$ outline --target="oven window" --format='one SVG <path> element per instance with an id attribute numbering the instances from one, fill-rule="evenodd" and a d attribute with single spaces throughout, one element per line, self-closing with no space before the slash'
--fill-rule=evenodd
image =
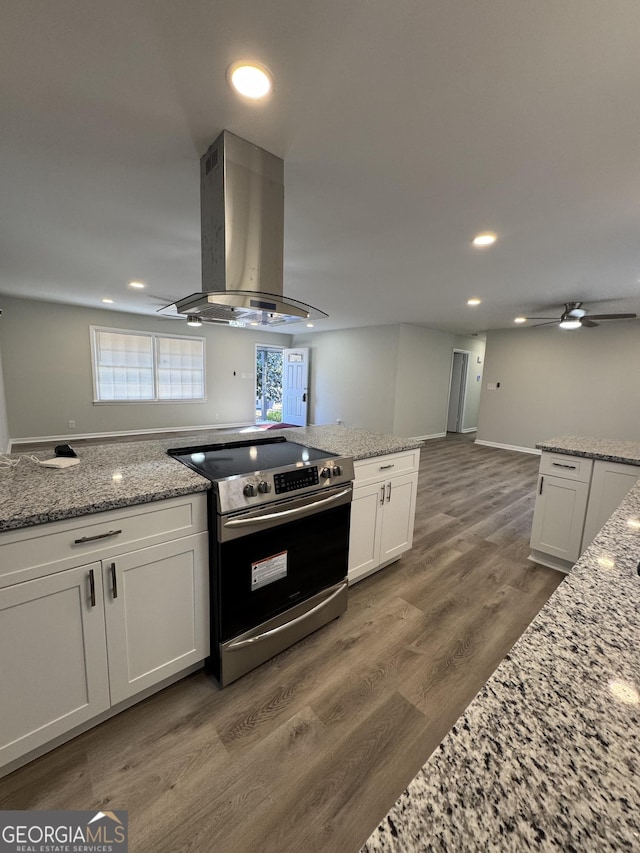
<path id="1" fill-rule="evenodd" d="M 218 631 L 218 640 L 223 642 L 232 638 L 345 578 L 347 574 L 348 558 L 350 505 L 347 504 L 295 521 L 217 545 L 214 549 L 212 571 L 212 615 Z"/>

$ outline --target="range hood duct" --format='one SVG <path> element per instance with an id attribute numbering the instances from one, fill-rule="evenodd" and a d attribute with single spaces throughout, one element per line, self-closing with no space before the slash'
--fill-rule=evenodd
<path id="1" fill-rule="evenodd" d="M 201 192 L 201 239 L 203 292 L 193 294 L 167 307 L 180 314 L 198 317 L 205 322 L 239 326 L 278 326 L 329 316 L 323 312 L 299 301 L 283 297 L 284 160 L 224 130 L 200 160 Z"/>

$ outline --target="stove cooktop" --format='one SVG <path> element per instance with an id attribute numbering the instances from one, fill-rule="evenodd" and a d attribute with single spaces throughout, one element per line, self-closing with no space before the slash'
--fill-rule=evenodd
<path id="1" fill-rule="evenodd" d="M 289 441 L 283 437 L 272 437 L 245 441 L 239 441 L 194 447 L 171 449 L 167 453 L 210 480 L 215 481 L 237 475 L 264 472 L 286 466 L 304 464 L 313 461 L 333 458 L 336 455 Z"/>
<path id="2" fill-rule="evenodd" d="M 168 454 L 214 483 L 218 512 L 223 513 L 239 510 L 292 497 L 330 487 L 347 484 L 354 478 L 353 459 L 302 445 L 279 436 L 249 440 L 224 442 L 203 446 L 169 449 Z"/>

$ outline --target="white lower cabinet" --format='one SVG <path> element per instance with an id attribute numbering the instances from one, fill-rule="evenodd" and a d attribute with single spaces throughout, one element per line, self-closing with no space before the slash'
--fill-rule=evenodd
<path id="1" fill-rule="evenodd" d="M 205 660 L 209 652 L 208 544 L 205 495 L 161 501 L 145 510 L 136 507 L 80 519 L 80 532 L 68 520 L 0 534 L 0 728 L 0 768 L 13 769 L 22 758 L 90 722 L 118 704 L 150 690 Z M 90 549 L 92 561 L 68 566 L 78 560 L 77 549 Z M 54 546 L 49 550 L 54 562 L 45 565 L 43 542 L 48 539 Z M 165 541 L 171 528 L 191 534 Z M 147 520 L 161 517 L 162 523 L 153 527 Z"/>
<path id="2" fill-rule="evenodd" d="M 209 652 L 207 533 L 203 533 L 102 561 L 108 664 L 111 704 L 116 704 L 205 658 Z"/>
<path id="3" fill-rule="evenodd" d="M 640 467 L 626 464 L 596 460 L 594 466 L 582 545 L 582 551 L 587 547 L 632 488 L 640 478 Z"/>
<path id="4" fill-rule="evenodd" d="M 0 766 L 6 764 L 96 716 L 110 706 L 104 612 L 99 563 L 93 563 L 3 589 L 0 599 L 0 663 L 1 683 Z M 94 598 L 90 595 L 93 581 Z"/>
<path id="5" fill-rule="evenodd" d="M 352 504 L 348 580 L 352 584 L 397 559 L 412 546 L 415 517 L 419 458 L 419 450 L 355 462 L 355 478 Z"/>
<path id="6" fill-rule="evenodd" d="M 624 498 L 640 478 L 640 466 L 548 452 L 542 452 L 531 538 L 530 560 L 567 572 L 577 560 Z"/>
<path id="7" fill-rule="evenodd" d="M 579 557 L 589 490 L 588 483 L 540 474 L 538 481 L 538 493 L 535 507 L 531 538 L 531 548 L 535 550 L 571 563 L 575 562 Z"/>

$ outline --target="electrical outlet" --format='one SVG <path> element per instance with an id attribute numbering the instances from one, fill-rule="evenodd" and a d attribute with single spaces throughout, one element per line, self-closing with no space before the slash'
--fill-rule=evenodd
<path id="1" fill-rule="evenodd" d="M 68 423 L 68 428 L 73 429 L 76 427 L 76 421 L 74 420 L 69 420 Z"/>

